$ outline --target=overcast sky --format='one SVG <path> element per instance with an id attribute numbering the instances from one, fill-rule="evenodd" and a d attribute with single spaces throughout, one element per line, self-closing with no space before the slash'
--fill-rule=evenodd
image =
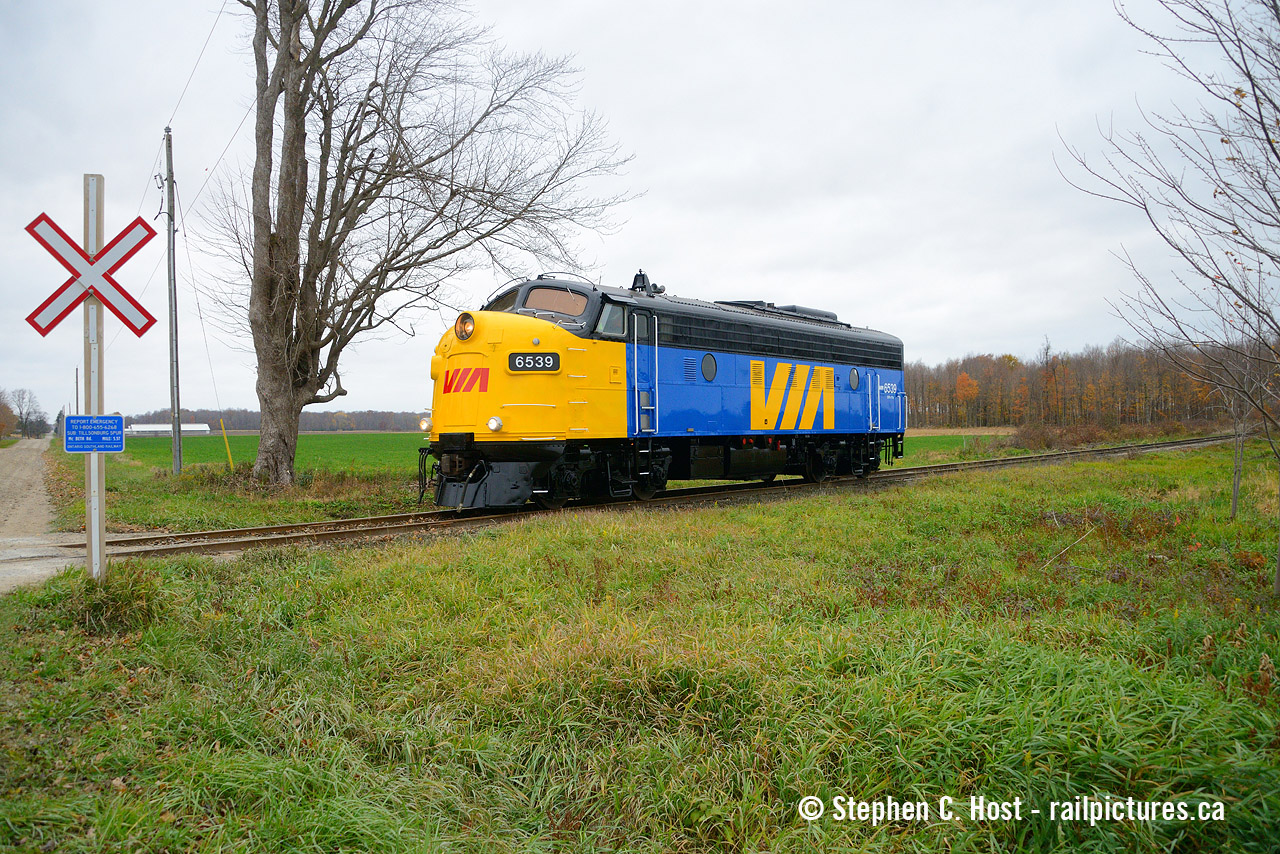
<path id="1" fill-rule="evenodd" d="M 604 3 L 593 0 L 476 0 L 470 8 L 510 49 L 572 55 L 580 72 L 579 104 L 602 115 L 631 162 L 614 188 L 639 195 L 616 212 L 617 230 L 580 241 L 593 278 L 624 287 L 639 266 L 672 293 L 704 299 L 761 299 L 833 310 L 845 321 L 890 332 L 903 338 L 908 359 L 934 363 L 980 351 L 1032 357 L 1047 337 L 1060 352 L 1107 344 L 1126 331 L 1107 303 L 1132 282 L 1114 253 L 1123 248 L 1141 257 L 1162 258 L 1142 221 L 1125 209 L 1087 196 L 1067 185 L 1054 162 L 1068 162 L 1061 138 L 1086 151 L 1100 152 L 1099 124 L 1135 127 L 1139 111 L 1188 101 L 1187 86 L 1149 55 L 1106 0 L 877 3 L 860 0 Z M 26 316 L 68 276 L 23 228 L 44 211 L 77 240 L 82 238 L 82 174 L 104 174 L 109 238 L 140 214 L 162 230 L 157 174 L 163 129 L 172 120 L 177 181 L 188 224 L 177 245 L 183 407 L 257 408 L 252 360 L 244 342 L 200 321 L 192 279 L 209 274 L 199 235 L 206 180 L 250 163 L 252 70 L 245 19 L 236 0 L 51 0 L 4 4 L 0 16 L 0 286 L 0 388 L 32 388 L 51 417 L 70 401 L 84 343 L 79 309 L 44 339 L 25 322 Z M 168 406 L 167 308 L 163 240 L 158 238 L 127 263 L 116 278 L 161 321 L 140 340 L 109 316 L 106 408 L 130 414 Z M 428 359 L 453 310 L 419 317 L 412 339 L 396 333 L 359 345 L 344 356 L 347 396 L 323 408 L 418 410 L 429 403 Z M 500 281 L 483 275 L 458 283 L 450 303 L 474 308 Z M 1150 0 L 1127 4 L 1153 22 Z"/>

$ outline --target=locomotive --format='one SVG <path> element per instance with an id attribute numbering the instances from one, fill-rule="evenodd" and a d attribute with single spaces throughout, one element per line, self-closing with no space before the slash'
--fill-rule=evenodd
<path id="1" fill-rule="evenodd" d="M 672 479 L 770 480 L 783 473 L 818 482 L 837 475 L 864 475 L 902 456 L 906 414 L 901 339 L 841 322 L 833 312 L 761 301 L 704 301 L 670 296 L 641 270 L 628 288 L 609 287 L 555 274 L 543 274 L 502 288 L 480 311 L 462 313 L 431 356 L 432 409 L 422 423 L 430 442 L 420 453 L 420 498 L 433 487 L 435 505 L 451 508 L 508 507 L 532 502 L 555 509 L 570 500 L 603 497 L 651 498 Z"/>

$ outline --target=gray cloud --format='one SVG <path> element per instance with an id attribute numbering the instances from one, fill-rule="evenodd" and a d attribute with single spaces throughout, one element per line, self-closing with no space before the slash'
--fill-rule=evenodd
<path id="1" fill-rule="evenodd" d="M 1072 190 L 1057 172 L 1063 138 L 1089 151 L 1098 149 L 1097 122 L 1136 123 L 1136 102 L 1159 107 L 1188 96 L 1184 84 L 1147 56 L 1106 0 L 1066 4 L 954 3 L 728 2 L 617 4 L 570 0 L 478 0 L 472 7 L 510 49 L 574 55 L 580 71 L 580 103 L 604 115 L 622 146 L 635 155 L 626 175 L 599 188 L 644 193 L 620 210 L 616 233 L 582 236 L 583 252 L 606 282 L 624 285 L 641 265 L 674 292 L 702 298 L 764 298 L 830 308 L 847 320 L 903 336 L 910 357 L 934 361 L 984 350 L 1032 356 L 1047 334 L 1060 350 L 1107 343 L 1124 331 L 1106 303 L 1130 282 L 1113 254 L 1121 245 L 1159 265 L 1164 257 L 1133 215 Z M 0 163 L 0 293 L 9 309 L 0 316 L 0 385 L 32 387 L 51 412 L 68 400 L 81 346 L 78 317 L 43 340 L 22 319 L 66 276 L 21 229 L 43 210 L 79 236 L 81 173 L 102 171 L 108 182 L 108 232 L 141 215 L 151 219 L 160 203 L 152 178 L 159 139 L 221 3 L 63 1 L 7 8 L 0 32 Z M 210 197 L 194 198 L 250 105 L 252 68 L 242 38 L 246 23 L 229 2 L 174 121 L 179 189 L 193 219 Z M 365 342 L 349 359 L 343 383 L 353 392 L 332 408 L 417 408 L 427 404 L 426 360 L 452 312 L 424 315 L 415 338 Z M 224 406 L 255 406 L 251 360 L 210 328 L 206 336 L 196 314 L 192 278 L 203 277 L 198 228 L 190 229 L 195 272 L 180 248 L 184 402 L 211 407 L 215 391 Z M 120 334 L 109 351 L 109 406 L 132 412 L 168 404 L 164 321 L 142 340 Z M 121 279 L 160 318 L 165 310 L 160 240 L 131 261 Z M 449 301 L 473 306 L 497 284 L 490 276 L 474 275 L 459 282 Z M 247 164 L 247 132 L 231 143 L 225 164 Z"/>

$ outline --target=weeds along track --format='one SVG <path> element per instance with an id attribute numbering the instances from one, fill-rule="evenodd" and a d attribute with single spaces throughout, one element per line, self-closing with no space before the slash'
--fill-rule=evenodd
<path id="1" fill-rule="evenodd" d="M 189 553 L 211 554 L 290 545 L 386 538 L 412 534 L 476 528 L 519 518 L 558 512 L 529 507 L 494 510 L 440 510 L 329 521 L 183 533 L 153 533 L 109 537 L 106 544 L 109 558 L 154 557 Z M 873 489 L 956 472 L 1062 462 L 1201 447 L 1231 440 L 1228 435 L 1102 448 L 1094 448 L 884 470 L 865 478 L 840 477 L 816 484 L 794 479 L 770 483 L 754 482 L 666 490 L 650 501 L 641 503 L 629 498 L 621 501 L 578 502 L 568 509 L 605 507 L 621 504 L 636 506 L 669 506 L 743 500 L 767 500 L 790 493 L 835 488 Z M 66 549 L 83 549 L 82 543 L 70 543 Z"/>

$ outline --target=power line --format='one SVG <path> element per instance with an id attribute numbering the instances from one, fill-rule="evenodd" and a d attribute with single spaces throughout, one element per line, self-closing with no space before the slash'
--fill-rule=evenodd
<path id="1" fill-rule="evenodd" d="M 194 282 L 194 266 L 191 258 L 189 242 L 185 226 L 185 207 L 178 192 L 178 201 L 179 219 L 182 224 L 183 244 L 188 262 L 188 274 L 196 304 L 197 314 L 200 324 L 205 347 L 211 379 L 212 387 L 218 411 L 224 414 L 221 406 L 207 333 L 207 329 L 203 315 L 199 297 L 199 291 Z"/>
<path id="2" fill-rule="evenodd" d="M 219 20 L 225 9 L 227 0 L 223 0 L 223 4 L 220 8 L 194 64 L 176 104 L 172 114 L 167 124 L 171 126 L 180 106 L 193 78 L 208 45 Z"/>
<path id="3" fill-rule="evenodd" d="M 207 185 L 220 165 L 231 146 L 238 135 L 245 122 L 254 109 L 255 103 L 251 102 L 240 122 L 212 167 L 209 169 L 204 181 L 198 189 L 192 203 L 195 205 Z"/>
<path id="4" fill-rule="evenodd" d="M 222 14 L 225 10 L 227 0 L 224 0 L 209 31 L 190 72 L 167 124 L 171 126 L 197 70 Z M 152 166 L 148 172 L 136 214 L 140 215 L 145 202 L 146 196 L 150 189 L 152 177 L 156 172 L 160 157 L 164 147 L 163 137 L 158 145 Z"/>
<path id="5" fill-rule="evenodd" d="M 221 164 L 248 117 L 253 110 L 255 104 L 251 103 L 214 164 L 208 169 L 208 173 L 196 194 L 193 204 L 199 197 Z M 143 287 L 138 293 L 139 298 L 144 295 L 149 287 L 165 258 L 160 257 Z M 107 345 L 108 350 L 113 345 L 123 330 L 118 328 Z M 160 147 L 163 148 L 163 140 Z"/>
<path id="6" fill-rule="evenodd" d="M 152 177 L 155 174 L 163 148 L 164 143 L 162 137 L 157 149 L 153 162 L 144 185 L 144 189 L 141 196 L 136 215 L 140 215 L 145 202 L 145 198 L 150 189 Z"/>

